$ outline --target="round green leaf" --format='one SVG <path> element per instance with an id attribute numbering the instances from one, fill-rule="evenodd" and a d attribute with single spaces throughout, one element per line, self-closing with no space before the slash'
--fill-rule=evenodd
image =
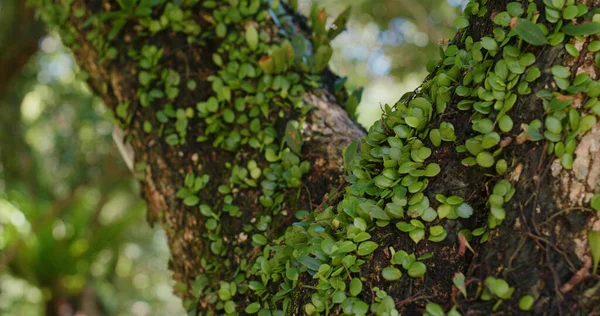
<path id="1" fill-rule="evenodd" d="M 382 275 L 386 280 L 391 281 L 400 279 L 402 275 L 402 272 L 398 269 L 392 266 L 388 266 L 382 270 Z"/>
<path id="2" fill-rule="evenodd" d="M 258 33 L 256 29 L 253 25 L 250 25 L 246 30 L 245 37 L 249 47 L 253 50 L 256 50 L 258 46 Z"/>
<path id="3" fill-rule="evenodd" d="M 358 249 L 357 254 L 361 256 L 365 256 L 371 253 L 380 246 L 376 243 L 372 241 L 364 241 L 366 242 L 362 242 L 358 247 Z"/>
<path id="4" fill-rule="evenodd" d="M 411 264 L 408 270 L 408 275 L 414 278 L 419 278 L 424 276 L 426 272 L 426 265 L 421 262 L 416 261 Z"/>
<path id="5" fill-rule="evenodd" d="M 477 155 L 476 160 L 477 164 L 481 166 L 481 167 L 488 168 L 494 165 L 495 161 L 495 160 L 492 154 L 486 151 L 482 151 Z"/>
<path id="6" fill-rule="evenodd" d="M 428 303 L 426 306 L 426 311 L 432 316 L 444 316 L 445 314 L 441 306 L 435 303 Z"/>
<path id="7" fill-rule="evenodd" d="M 425 176 L 428 177 L 433 177 L 439 174 L 441 170 L 439 164 L 435 163 L 432 163 L 428 164 L 425 170 Z"/>
<path id="8" fill-rule="evenodd" d="M 192 195 L 190 195 L 184 199 L 184 204 L 188 206 L 193 206 L 198 204 L 200 200 L 199 197 Z"/>
<path id="9" fill-rule="evenodd" d="M 512 118 L 508 115 L 502 115 L 498 120 L 498 124 L 501 131 L 507 133 L 513 130 L 513 122 Z"/>
<path id="10" fill-rule="evenodd" d="M 519 308 L 524 311 L 527 311 L 531 309 L 535 300 L 534 299 L 531 295 L 524 295 L 519 301 Z"/>
<path id="11" fill-rule="evenodd" d="M 600 194 L 595 194 L 592 198 L 590 202 L 590 204 L 591 208 L 597 211 L 600 211 Z"/>
<path id="12" fill-rule="evenodd" d="M 497 43 L 493 38 L 489 37 L 484 37 L 482 38 L 481 39 L 481 43 L 482 47 L 489 51 L 494 51 L 498 49 L 498 47 Z"/>
<path id="13" fill-rule="evenodd" d="M 259 302 L 253 302 L 246 307 L 245 312 L 249 314 L 253 314 L 258 312 L 260 310 L 261 306 Z"/>
<path id="14" fill-rule="evenodd" d="M 499 159 L 496 163 L 496 172 L 501 175 L 505 173 L 506 172 L 508 167 L 507 162 L 505 159 Z"/>
<path id="15" fill-rule="evenodd" d="M 352 279 L 349 285 L 349 289 L 350 293 L 352 296 L 356 296 L 361 293 L 362 289 L 363 286 L 361 280 L 358 278 L 356 277 Z"/>

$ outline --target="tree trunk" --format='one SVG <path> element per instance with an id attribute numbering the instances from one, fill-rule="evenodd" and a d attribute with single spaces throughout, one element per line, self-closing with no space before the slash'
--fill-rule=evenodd
<path id="1" fill-rule="evenodd" d="M 150 223 L 160 222 L 167 231 L 176 288 L 191 314 L 251 313 L 270 314 L 361 314 L 372 313 L 384 314 L 428 312 L 436 316 L 436 302 L 446 311 L 452 308 L 464 314 L 517 313 L 526 308 L 537 314 L 591 314 L 600 312 L 600 278 L 592 272 L 592 246 L 600 221 L 589 205 L 594 193 L 600 192 L 600 143 L 598 69 L 594 35 L 561 38 L 552 32 L 561 28 L 567 34 L 596 32 L 598 24 L 588 23 L 588 32 L 572 26 L 593 18 L 582 9 L 598 8 L 598 0 L 560 10 L 538 1 L 522 3 L 523 11 L 515 3 L 505 12 L 509 1 L 470 2 L 456 37 L 446 45 L 444 60 L 431 65 L 431 73 L 421 88 L 405 96 L 369 129 L 367 137 L 339 104 L 356 102 L 355 97 L 336 87 L 337 78 L 321 68 L 329 60 L 329 41 L 343 25 L 343 18 L 325 32 L 326 12 L 313 9 L 309 23 L 279 1 L 140 1 L 75 1 L 60 2 L 37 0 L 43 19 L 60 26 L 63 38 L 71 45 L 79 65 L 89 73 L 89 85 L 114 114 L 123 155 L 140 180 Z M 341 151 L 355 139 L 361 139 L 359 150 Z M 537 19 L 547 30 L 527 21 Z M 556 23 L 556 14 L 570 18 Z M 343 165 L 353 172 L 344 176 Z"/>

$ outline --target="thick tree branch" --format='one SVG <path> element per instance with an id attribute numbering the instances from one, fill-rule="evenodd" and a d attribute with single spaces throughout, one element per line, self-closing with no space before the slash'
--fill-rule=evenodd
<path id="1" fill-rule="evenodd" d="M 342 148 L 363 135 L 335 102 L 332 85 L 310 74 L 321 68 L 310 56 L 326 56 L 325 13 L 315 8 L 311 15 L 313 34 L 301 33 L 288 13 L 263 5 L 252 19 L 237 18 L 246 8 L 224 3 L 202 6 L 189 1 L 180 12 L 172 3 L 152 8 L 146 17 L 129 18 L 117 39 L 102 41 L 88 33 L 109 34 L 114 27 L 109 19 L 85 20 L 120 10 L 114 2 L 95 6 L 76 0 L 63 24 L 74 38 L 74 52 L 80 65 L 90 73 L 90 85 L 117 114 L 135 153 L 136 166 L 149 207 L 150 222 L 162 222 L 168 233 L 177 287 L 189 310 L 209 313 L 238 312 L 313 314 L 328 311 L 335 314 L 398 313 L 436 312 L 430 301 L 463 313 L 488 314 L 500 310 L 514 314 L 525 308 L 540 313 L 591 313 L 598 302 L 592 277 L 576 284 L 570 281 L 588 259 L 587 232 L 598 229 L 596 216 L 581 213 L 553 216 L 563 208 L 583 207 L 599 189 L 597 175 L 598 94 L 597 66 L 589 46 L 596 35 L 563 38 L 556 32 L 577 33 L 568 29 L 592 19 L 586 12 L 598 6 L 598 1 L 558 8 L 542 3 L 498 1 L 471 1 L 457 37 L 445 48 L 445 58 L 434 66 L 422 87 L 390 108 L 361 141 L 358 154 L 349 150 L 346 161 L 341 158 Z M 245 128 L 245 121 L 232 126 L 223 123 L 237 96 L 250 103 L 247 113 L 259 108 L 274 133 L 278 150 L 232 141 L 229 132 Z M 261 83 L 235 72 L 245 61 L 260 68 L 258 79 L 269 81 L 284 68 L 287 76 L 304 75 L 302 101 L 315 107 L 304 117 L 302 106 L 294 107 L 286 92 L 269 94 L 268 102 L 254 102 Z M 274 182 L 289 178 L 284 172 L 272 178 L 280 157 L 290 154 L 299 135 L 288 124 L 297 119 L 304 139 L 301 158 L 312 166 L 299 185 L 275 186 Z M 155 68 L 177 72 L 182 82 L 171 72 L 158 74 L 165 83 L 172 79 L 180 94 L 166 86 L 164 95 L 157 93 L 153 102 L 144 102 L 152 79 L 141 74 Z M 148 69 L 139 59 L 147 44 L 163 48 L 163 59 Z M 241 167 L 254 170 L 251 161 L 260 167 L 260 185 L 238 184 Z M 202 180 L 198 200 L 181 192 L 194 186 L 190 174 Z M 292 49 L 308 63 L 296 59 L 289 68 L 284 67 Z M 214 117 L 206 113 L 212 96 L 219 100 Z M 519 298 L 531 295 L 536 305 L 520 307 Z M 213 134 L 213 119 L 231 129 Z M 284 42 L 309 39 L 311 48 Z M 573 57 L 565 53 L 565 43 L 578 48 Z M 353 173 L 340 181 L 344 162 Z M 196 89 L 186 89 L 185 81 L 195 80 Z M 571 291 L 559 293 L 564 284 L 574 284 Z M 176 23 L 186 18 L 191 30 Z M 203 30 L 192 36 L 194 26 Z M 575 77 L 583 71 L 590 77 Z M 242 83 L 230 78 L 245 77 Z"/>

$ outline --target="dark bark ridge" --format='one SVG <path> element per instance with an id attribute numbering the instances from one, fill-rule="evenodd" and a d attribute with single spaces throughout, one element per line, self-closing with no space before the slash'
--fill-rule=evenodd
<path id="1" fill-rule="evenodd" d="M 273 3 L 252 9 L 253 1 L 231 4 L 209 1 L 183 1 L 181 8 L 165 1 L 146 10 L 130 7 L 136 18 L 124 22 L 118 41 L 100 41 L 101 35 L 83 37 L 84 20 L 94 13 L 118 11 L 115 4 L 93 7 L 76 0 L 68 19 L 78 46 L 74 50 L 80 64 L 90 73 L 92 87 L 116 113 L 129 135 L 150 212 L 166 226 L 173 256 L 172 267 L 189 311 L 196 313 L 323 314 L 412 313 L 426 309 L 429 314 L 487 313 L 500 310 L 511 313 L 529 309 L 540 313 L 593 313 L 598 304 L 597 287 L 598 277 L 590 274 L 592 237 L 599 223 L 587 214 L 568 214 L 559 209 L 584 207 L 599 189 L 595 169 L 600 92 L 594 55 L 598 24 L 590 22 L 596 2 L 576 5 L 573 1 L 509 3 L 505 1 L 471 1 L 457 24 L 461 28 L 455 40 L 445 47 L 441 61 L 431 65 L 432 73 L 422 87 L 389 108 L 360 143 L 349 147 L 342 162 L 339 149 L 361 134 L 326 91 L 309 89 L 319 78 L 307 74 L 323 68 L 330 55 L 324 12 L 314 8 L 311 17 L 313 32 L 310 42 L 285 29 L 295 23 Z M 242 130 L 247 121 L 237 119 L 243 111 L 257 111 L 274 124 L 260 126 L 257 138 L 264 146 L 253 146 Z M 337 180 L 343 162 L 353 174 L 346 178 L 350 184 L 342 196 Z M 300 133 L 305 138 L 301 157 L 311 162 L 311 171 L 304 176 L 298 153 Z M 557 175 L 580 185 L 577 193 L 561 190 Z M 99 34 L 109 34 L 116 26 L 100 18 L 95 24 Z M 303 112 L 300 99 L 316 106 L 306 117 Z M 259 97 L 257 92 L 268 86 L 278 93 Z M 107 63 L 97 63 L 101 54 L 109 57 Z M 270 100 L 266 109 L 256 98 Z M 295 189 L 302 177 L 305 189 Z M 156 43 L 169 43 L 162 51 Z M 269 146 L 282 140 L 283 147 Z M 295 214 L 300 221 L 291 226 Z"/>

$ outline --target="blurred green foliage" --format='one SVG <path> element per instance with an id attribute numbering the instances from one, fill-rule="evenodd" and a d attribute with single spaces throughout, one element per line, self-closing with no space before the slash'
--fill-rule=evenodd
<path id="1" fill-rule="evenodd" d="M 333 44 L 335 52 L 330 65 L 335 72 L 342 76 L 349 76 L 347 86 L 351 89 L 365 87 L 362 103 L 359 108 L 359 122 L 365 126 L 370 126 L 372 122 L 380 117 L 380 105 L 387 103 L 393 104 L 405 93 L 418 87 L 427 73 L 425 67 L 428 61 L 439 57 L 439 45 L 444 43 L 455 31 L 454 20 L 461 15 L 461 10 L 468 0 L 329 0 L 325 1 L 313 0 L 335 16 L 348 6 L 352 5 L 352 17 L 348 25 L 348 30 L 337 37 Z M 303 7 L 304 13 L 308 11 L 310 1 L 306 1 Z"/>
<path id="2" fill-rule="evenodd" d="M 84 84 L 85 74 L 77 71 L 73 60 L 56 36 L 48 36 L 39 42 L 40 50 L 17 78 L 13 78 L 12 87 L 0 95 L 0 108 L 3 114 L 0 120 L 0 272 L 0 314 L 15 315 L 43 315 L 46 302 L 64 302 L 79 309 L 92 308 L 99 314 L 116 315 L 148 315 L 183 314 L 181 303 L 172 293 L 172 281 L 167 267 L 168 253 L 164 232 L 149 228 L 144 218 L 145 207 L 139 198 L 136 185 L 111 140 L 112 127 L 105 118 L 101 102 L 92 96 Z M 451 35 L 455 29 L 452 24 L 466 0 L 354 0 L 353 15 L 347 30 L 334 42 L 335 52 L 331 66 L 336 73 L 349 77 L 347 84 L 350 88 L 366 87 L 359 113 L 359 121 L 366 126 L 380 116 L 379 108 L 383 102 L 393 103 L 405 92 L 416 88 L 425 74 L 425 62 L 438 56 L 438 42 Z M 335 16 L 350 3 L 345 0 L 317 1 Z M 301 2 L 301 10 L 307 13 L 311 1 Z M 0 26 L 8 20 L 0 18 Z"/>
<path id="3" fill-rule="evenodd" d="M 0 101 L 0 108 L 12 114 L 2 119 L 0 183 L 0 264 L 6 274 L 0 275 L 0 314 L 19 315 L 43 314 L 45 301 L 57 303 L 66 302 L 78 309 L 85 309 L 87 304 L 99 314 L 118 315 L 163 315 L 168 312 L 180 311 L 180 301 L 172 295 L 170 275 L 167 270 L 168 251 L 163 231 L 149 228 L 144 218 L 145 206 L 139 198 L 136 184 L 121 159 L 111 139 L 112 126 L 105 120 L 101 102 L 89 92 L 82 80 L 85 74 L 77 72 L 72 58 L 55 36 L 49 36 L 40 41 L 40 52 L 33 58 Z"/>

